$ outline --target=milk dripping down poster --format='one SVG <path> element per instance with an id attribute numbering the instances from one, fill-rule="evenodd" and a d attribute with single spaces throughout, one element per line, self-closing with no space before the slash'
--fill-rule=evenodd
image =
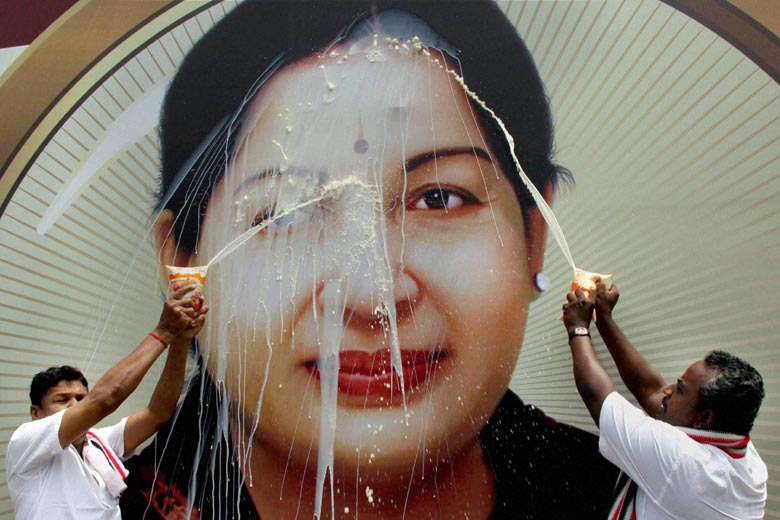
<path id="1" fill-rule="evenodd" d="M 129 463 L 132 476 L 121 506 L 131 518 L 422 518 L 453 515 L 542 518 L 565 507 L 596 516 L 610 499 L 615 475 L 595 451 L 595 429 L 574 387 L 564 329 L 556 318 L 571 280 L 572 266 L 614 274 L 622 295 L 615 313 L 627 334 L 668 380 L 714 347 L 728 350 L 752 362 L 764 376 L 768 394 L 751 437 L 771 469 L 767 515 L 780 514 L 774 479 L 777 413 L 776 348 L 778 136 L 780 111 L 777 68 L 748 44 L 758 35 L 777 46 L 777 36 L 760 14 L 730 6 L 732 34 L 701 13 L 671 2 L 456 2 L 406 1 L 153 3 L 77 2 L 31 41 L 17 43 L 0 81 L 4 119 L 0 264 L 2 289 L 3 440 L 28 416 L 28 382 L 35 372 L 57 363 L 78 365 L 93 383 L 154 327 L 166 289 L 165 265 L 208 266 L 205 294 L 212 311 L 192 350 L 188 384 L 175 420 Z M 110 421 L 146 405 L 160 368 L 154 368 L 144 384 Z M 0 513 L 11 519 L 13 508 L 3 486 Z M 616 382 L 617 376 L 600 340 L 595 345 Z M 551 280 L 545 292 L 533 282 L 539 272 Z"/>

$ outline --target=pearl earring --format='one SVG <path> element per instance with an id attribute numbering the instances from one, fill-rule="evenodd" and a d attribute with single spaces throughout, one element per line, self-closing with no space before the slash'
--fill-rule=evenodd
<path id="1" fill-rule="evenodd" d="M 550 288 L 550 281 L 549 277 L 542 272 L 538 272 L 533 275 L 533 282 L 535 287 L 539 292 L 543 292 Z"/>

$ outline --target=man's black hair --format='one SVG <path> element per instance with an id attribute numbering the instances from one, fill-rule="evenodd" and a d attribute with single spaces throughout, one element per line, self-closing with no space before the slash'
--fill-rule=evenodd
<path id="1" fill-rule="evenodd" d="M 711 409 L 715 414 L 716 430 L 743 435 L 749 435 L 765 394 L 762 377 L 755 368 L 743 360 L 729 353 L 720 350 L 716 350 L 709 353 L 704 360 L 707 367 L 717 369 L 720 374 L 703 384 L 700 389 L 700 406 L 705 409 Z"/>
<path id="2" fill-rule="evenodd" d="M 50 388 L 54 387 L 62 381 L 80 381 L 88 390 L 88 383 L 81 371 L 71 366 L 65 365 L 61 366 L 56 366 L 40 372 L 33 377 L 30 388 L 30 400 L 32 405 L 38 406 L 42 406 L 42 400 Z"/>
<path id="3" fill-rule="evenodd" d="M 534 185 L 541 191 L 560 177 L 569 175 L 565 169 L 553 163 L 553 124 L 546 93 L 532 56 L 516 30 L 493 0 L 326 0 L 292 1 L 247 1 L 236 7 L 202 37 L 184 59 L 167 92 L 161 113 L 161 182 L 157 209 L 170 209 L 174 214 L 174 231 L 179 249 L 190 252 L 196 248 L 201 221 L 213 189 L 224 174 L 226 162 L 235 144 L 231 141 L 241 123 L 240 109 L 256 91 L 257 86 L 275 70 L 320 50 L 363 20 L 387 10 L 401 10 L 415 15 L 457 49 L 457 66 L 466 83 L 503 122 L 515 141 L 515 154 Z M 513 185 L 524 216 L 536 204 L 517 174 L 504 136 L 491 117 L 475 105 L 475 111 L 505 173 Z"/>

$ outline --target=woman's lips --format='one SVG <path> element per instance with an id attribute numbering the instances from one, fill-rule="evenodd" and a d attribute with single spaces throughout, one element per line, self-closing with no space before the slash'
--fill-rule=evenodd
<path id="1" fill-rule="evenodd" d="M 339 352 L 340 367 L 338 378 L 338 388 L 341 395 L 376 399 L 388 405 L 390 399 L 400 398 L 400 379 L 392 367 L 389 349 L 371 352 L 352 350 Z M 433 376 L 441 361 L 448 355 L 446 351 L 438 349 L 434 351 L 400 350 L 404 390 L 408 394 L 425 385 Z M 320 375 L 316 360 L 305 362 L 304 366 L 319 378 Z"/>

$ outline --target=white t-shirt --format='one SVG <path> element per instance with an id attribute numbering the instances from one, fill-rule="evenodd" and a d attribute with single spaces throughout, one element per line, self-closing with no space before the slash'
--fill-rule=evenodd
<path id="1" fill-rule="evenodd" d="M 121 520 L 119 501 L 108 492 L 100 475 L 86 463 L 72 445 L 62 448 L 59 439 L 59 428 L 65 410 L 53 415 L 21 425 L 12 435 L 7 450 L 7 479 L 9 492 L 13 501 L 16 520 Z M 94 429 L 116 455 L 124 452 L 124 432 L 126 417 L 112 427 Z"/>
<path id="2" fill-rule="evenodd" d="M 704 519 L 763 519 L 766 499 L 767 469 L 751 441 L 743 458 L 733 458 L 717 447 L 697 442 L 676 427 L 650 417 L 614 391 L 605 399 L 600 413 L 599 424 L 600 433 L 599 446 L 602 455 L 620 468 L 637 483 L 638 489 L 635 501 L 638 520 L 674 519 L 679 520 Z"/>

